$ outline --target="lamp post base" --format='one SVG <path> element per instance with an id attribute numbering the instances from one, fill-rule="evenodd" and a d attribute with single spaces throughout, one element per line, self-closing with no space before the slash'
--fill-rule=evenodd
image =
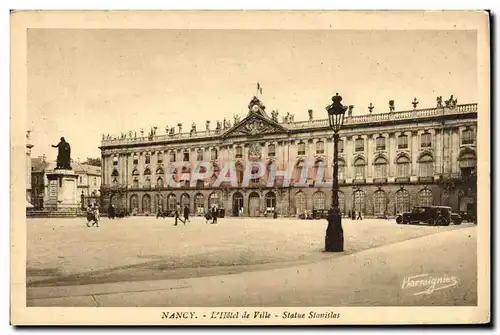
<path id="1" fill-rule="evenodd" d="M 344 241 L 343 230 L 341 220 L 341 216 L 340 212 L 338 208 L 331 208 L 329 211 L 327 221 L 328 219 L 328 226 L 326 231 L 325 242 L 325 252 L 344 252 Z"/>

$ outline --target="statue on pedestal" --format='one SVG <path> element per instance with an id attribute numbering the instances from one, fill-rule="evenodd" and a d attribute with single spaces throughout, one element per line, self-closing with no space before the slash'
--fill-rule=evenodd
<path id="1" fill-rule="evenodd" d="M 308 110 L 309 117 L 309 121 L 313 121 L 313 110 L 311 109 Z"/>
<path id="2" fill-rule="evenodd" d="M 390 112 L 394 112 L 395 110 L 395 104 L 394 100 L 390 100 L 389 103 L 389 108 Z"/>
<path id="3" fill-rule="evenodd" d="M 443 103 L 442 96 L 439 96 L 436 98 L 437 108 L 441 108 L 443 107 Z"/>
<path id="4" fill-rule="evenodd" d="M 272 119 L 273 121 L 278 122 L 278 118 L 279 112 L 277 110 L 273 110 L 271 113 Z"/>
<path id="5" fill-rule="evenodd" d="M 60 169 L 71 170 L 71 157 L 70 159 L 71 150 L 70 143 L 66 142 L 64 137 L 60 137 L 60 142 L 56 145 L 52 145 L 53 148 L 58 148 L 58 152 L 56 169 Z"/>

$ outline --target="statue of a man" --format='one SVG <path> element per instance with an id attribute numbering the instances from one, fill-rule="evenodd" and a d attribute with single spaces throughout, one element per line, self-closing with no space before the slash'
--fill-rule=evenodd
<path id="1" fill-rule="evenodd" d="M 56 169 L 60 169 L 71 170 L 71 163 L 70 165 L 71 160 L 70 155 L 71 157 L 71 148 L 69 143 L 65 141 L 65 137 L 61 137 L 60 142 L 56 145 L 52 145 L 53 148 L 58 148 L 57 164 Z"/>

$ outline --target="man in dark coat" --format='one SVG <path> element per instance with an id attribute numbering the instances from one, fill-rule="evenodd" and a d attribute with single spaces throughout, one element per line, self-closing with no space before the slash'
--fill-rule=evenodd
<path id="1" fill-rule="evenodd" d="M 218 213 L 217 212 L 217 208 L 215 205 L 212 209 L 212 224 L 216 224 L 217 222 Z"/>
<path id="2" fill-rule="evenodd" d="M 183 212 L 184 216 L 184 224 L 186 221 L 190 222 L 189 217 L 189 209 L 188 205 L 185 205 Z"/>

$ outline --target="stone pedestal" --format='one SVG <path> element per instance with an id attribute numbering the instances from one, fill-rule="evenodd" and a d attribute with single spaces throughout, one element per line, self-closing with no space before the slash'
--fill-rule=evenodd
<path id="1" fill-rule="evenodd" d="M 78 206 L 77 183 L 78 176 L 71 170 L 56 170 L 46 173 L 48 180 L 48 193 L 44 203 L 44 208 L 50 211 L 67 212 L 76 212 Z"/>

